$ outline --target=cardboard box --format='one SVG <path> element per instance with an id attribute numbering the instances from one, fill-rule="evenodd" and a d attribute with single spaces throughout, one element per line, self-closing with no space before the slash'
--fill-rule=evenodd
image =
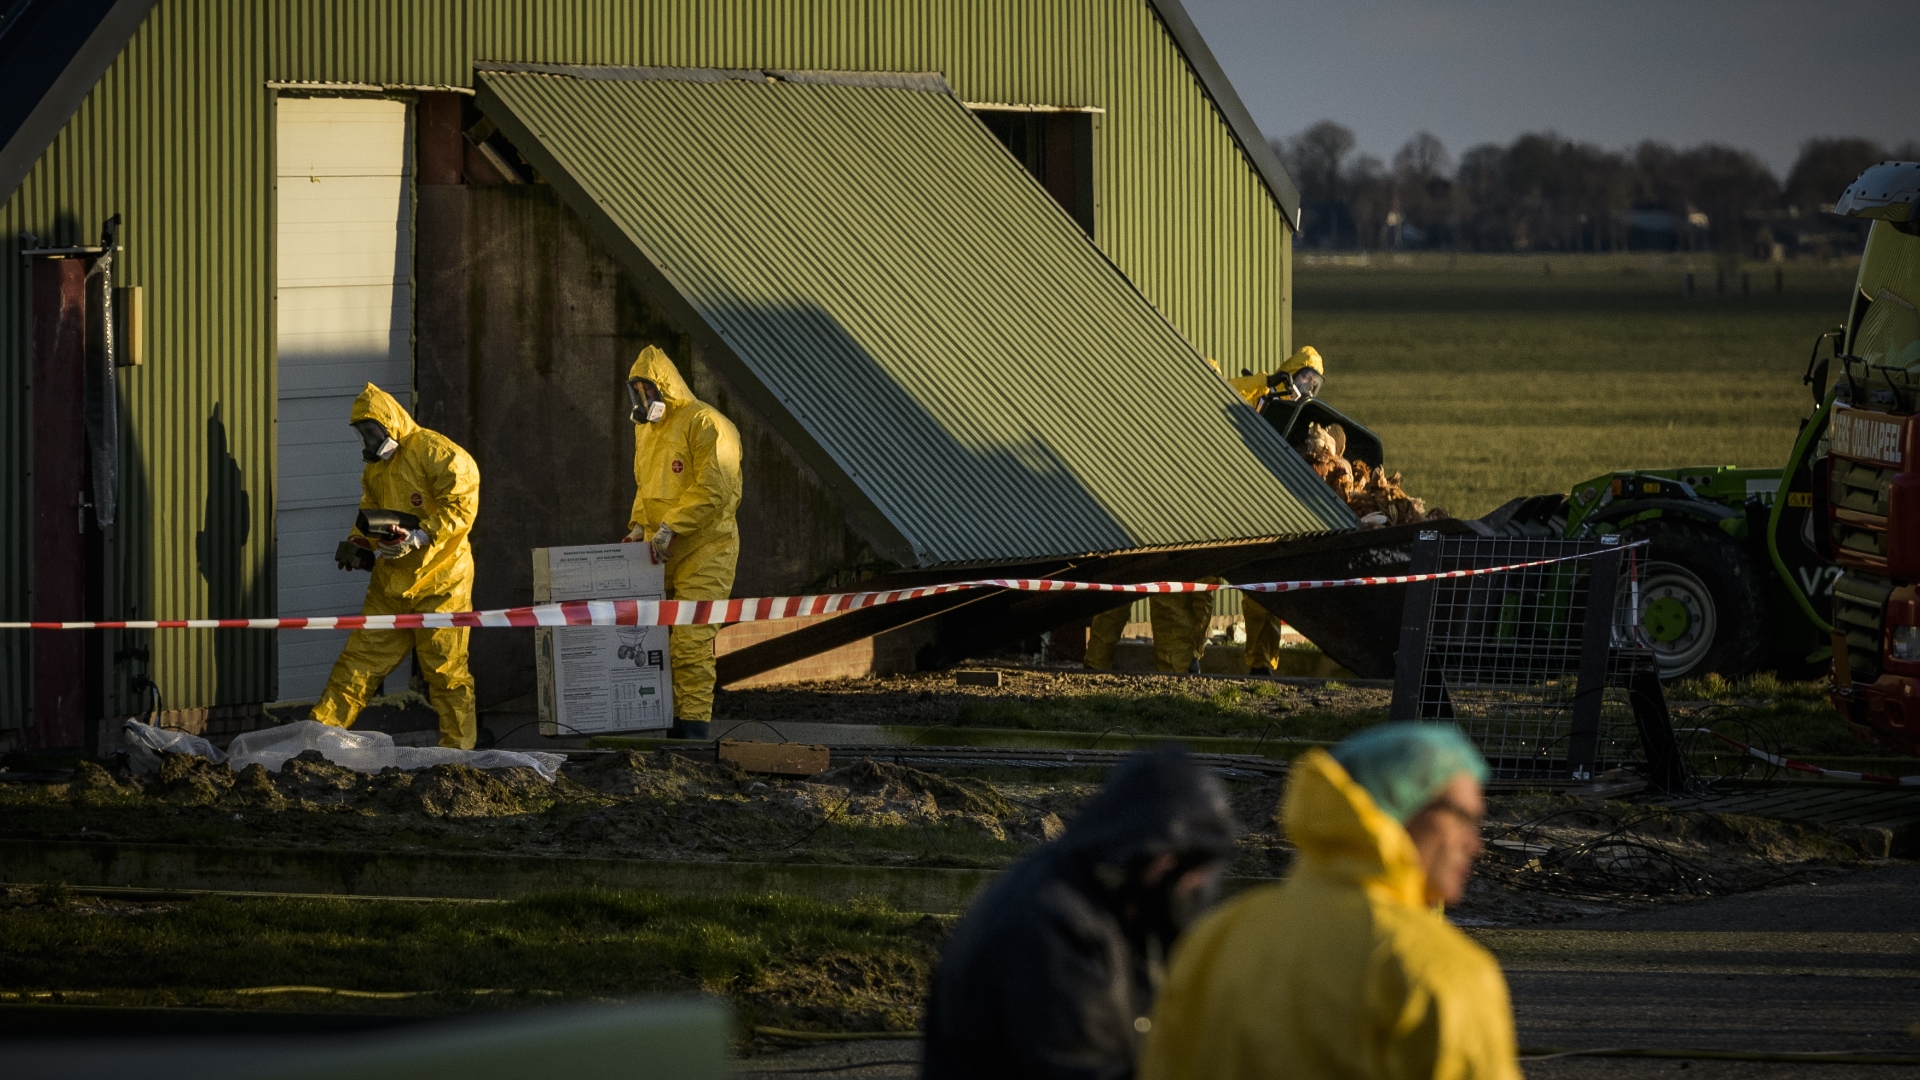
<path id="1" fill-rule="evenodd" d="M 539 731 L 548 736 L 572 736 L 664 730 L 671 727 L 673 712 L 668 627 L 581 626 L 536 628 Z M 646 543 L 544 548 L 533 551 L 535 603 L 575 600 L 664 600 L 664 566 L 652 563 Z"/>

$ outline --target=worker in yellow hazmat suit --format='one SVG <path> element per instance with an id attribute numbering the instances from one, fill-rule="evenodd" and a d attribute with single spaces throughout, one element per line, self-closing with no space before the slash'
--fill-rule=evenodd
<path id="1" fill-rule="evenodd" d="M 657 347 L 647 346 L 631 366 L 628 383 L 632 419 L 636 425 L 634 471 L 637 488 L 626 542 L 647 542 L 656 561 L 664 561 L 667 595 L 679 600 L 719 600 L 731 597 L 739 546 L 735 515 L 742 495 L 741 443 L 735 426 L 715 408 L 696 399 L 673 362 Z M 715 668 L 713 645 L 718 626 L 672 626 L 670 639 L 676 736 L 706 738 L 712 715 Z"/>
<path id="2" fill-rule="evenodd" d="M 1112 670 L 1115 659 L 1115 647 L 1130 619 L 1133 604 L 1131 600 L 1126 603 L 1094 616 L 1090 621 L 1083 664 L 1088 670 Z"/>
<path id="3" fill-rule="evenodd" d="M 1154 645 L 1156 670 L 1163 672 L 1196 672 L 1206 644 L 1213 604 L 1213 593 L 1203 593 L 1155 594 L 1148 598 Z M 1089 624 L 1084 666 L 1090 670 L 1112 670 L 1116 647 L 1129 620 L 1134 603 L 1130 601 L 1093 617 Z M 1223 579 L 1207 578 L 1202 581 L 1224 583 Z"/>
<path id="4" fill-rule="evenodd" d="M 1261 409 L 1276 401 L 1289 403 L 1318 395 L 1325 379 L 1325 366 L 1322 357 L 1312 346 L 1302 346 L 1283 363 L 1278 372 L 1271 374 L 1250 374 L 1227 381 L 1250 404 Z M 1246 636 L 1245 654 L 1250 675 L 1272 675 L 1277 668 L 1281 621 L 1261 606 L 1253 594 L 1242 594 Z"/>
<path id="5" fill-rule="evenodd" d="M 1273 397 L 1288 401 L 1317 396 L 1325 379 L 1325 368 L 1322 356 L 1311 346 L 1303 346 L 1292 354 L 1275 373 L 1253 373 L 1228 379 L 1228 384 L 1250 404 L 1259 407 L 1262 399 Z"/>
<path id="6" fill-rule="evenodd" d="M 1188 593 L 1158 594 L 1151 597 L 1150 606 L 1154 637 L 1156 668 L 1162 672 L 1197 672 L 1208 640 L 1215 595 L 1209 591 Z M 1205 576 L 1198 581 L 1210 584 L 1226 584 L 1225 579 Z"/>
<path id="7" fill-rule="evenodd" d="M 1285 798 L 1282 824 L 1300 855 L 1284 883 L 1251 890 L 1201 920 L 1175 948 L 1144 1051 L 1140 1080 L 1252 1080 L 1271 1077 L 1434 1078 L 1520 1080 L 1508 988 L 1494 958 L 1443 919 L 1435 904 L 1459 899 L 1481 847 L 1478 826 L 1486 764 L 1450 724 L 1402 723 L 1369 728 L 1328 753 L 1312 750 L 1296 763 Z"/>
<path id="8" fill-rule="evenodd" d="M 1249 674 L 1269 676 L 1277 672 L 1283 622 L 1254 599 L 1255 594 L 1242 592 L 1242 604 L 1246 638 L 1244 652 Z"/>
<path id="9" fill-rule="evenodd" d="M 471 610 L 475 569 L 469 538 L 479 506 L 479 472 L 472 458 L 449 438 L 418 425 L 394 398 L 369 382 L 353 404 L 350 421 L 363 440 L 362 510 L 396 511 L 418 517 L 419 527 L 356 540 L 372 543 L 376 556 L 363 607 L 365 615 Z M 439 720 L 440 746 L 472 750 L 478 734 L 474 683 L 468 668 L 468 629 L 358 630 L 351 634 L 312 713 L 313 720 L 347 728 L 394 668 L 413 652 Z"/>

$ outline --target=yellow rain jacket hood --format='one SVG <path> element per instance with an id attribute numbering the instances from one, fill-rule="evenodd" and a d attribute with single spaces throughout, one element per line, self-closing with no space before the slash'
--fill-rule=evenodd
<path id="1" fill-rule="evenodd" d="M 1143 1080 L 1245 1080 L 1290 1077 L 1407 1078 L 1521 1080 L 1505 980 L 1492 956 L 1448 923 L 1428 901 L 1426 881 L 1411 839 L 1325 751 L 1314 750 L 1295 763 L 1281 821 L 1300 854 L 1284 883 L 1250 891 L 1202 920 L 1178 944 L 1154 1017 L 1140 1075 Z"/>
<path id="2" fill-rule="evenodd" d="M 368 594 L 409 601 L 444 597 L 444 602 L 407 610 L 466 610 L 473 589 L 474 567 L 469 535 L 478 513 L 479 472 L 471 456 L 449 438 L 420 426 L 392 396 L 369 382 L 354 402 L 350 416 L 353 423 L 371 419 L 383 425 L 400 447 L 388 460 L 366 464 L 362 476 L 362 508 L 400 511 L 418 516 L 432 543 L 396 559 L 381 559 L 375 564 Z"/>

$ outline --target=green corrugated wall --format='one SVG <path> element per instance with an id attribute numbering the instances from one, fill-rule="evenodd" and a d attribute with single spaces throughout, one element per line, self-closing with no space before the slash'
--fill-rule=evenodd
<path id="1" fill-rule="evenodd" d="M 132 617 L 272 614 L 271 534 L 274 375 L 272 317 L 270 93 L 263 88 L 268 23 L 262 4 L 162 0 L 0 213 L 0 389 L 4 396 L 6 461 L 0 472 L 7 525 L 0 533 L 0 598 L 10 618 L 24 617 L 27 607 L 28 427 L 26 409 L 27 294 L 19 233 L 33 232 L 43 246 L 97 242 L 101 222 L 116 211 L 124 215 L 116 284 L 146 287 L 148 363 L 119 372 L 123 406 L 122 495 L 108 577 L 108 614 Z M 174 631 L 153 642 L 153 674 L 172 708 L 261 700 L 272 693 L 272 635 Z M 0 725 L 16 726 L 23 720 L 26 690 L 24 634 L 8 633 Z M 109 676 L 109 708 L 129 709 L 129 679 L 140 665 L 128 663 Z M 205 566 L 198 552 L 240 547 L 242 566 Z M 145 635 L 109 634 L 106 652 L 144 644 Z M 225 453 L 216 453 L 215 424 L 223 431 Z M 215 596 L 233 609 L 214 611 Z"/>
<path id="2" fill-rule="evenodd" d="M 131 616 L 271 615 L 274 602 L 272 563 L 273 450 L 272 113 L 268 80 L 471 85 L 473 60 L 941 72 L 966 100 L 1100 107 L 1095 167 L 1097 243 L 1195 345 L 1230 371 L 1273 362 L 1289 349 L 1290 240 L 1285 220 L 1145 0 L 572 0 L 163 0 L 0 214 L 0 408 L 4 408 L 0 605 L 10 617 L 26 613 L 25 290 L 17 238 L 24 230 L 61 244 L 90 241 L 110 213 L 125 214 L 120 284 L 146 287 L 149 363 L 123 372 L 125 502 L 117 538 L 111 610 Z M 265 700 L 272 695 L 271 635 L 168 632 L 154 639 L 154 673 L 172 708 Z M 17 634 L 0 653 L 0 726 L 18 726 L 24 713 L 24 654 Z M 202 567 L 199 551 L 241 549 L 242 567 Z M 119 695 L 134 668 L 120 666 L 109 682 Z"/>

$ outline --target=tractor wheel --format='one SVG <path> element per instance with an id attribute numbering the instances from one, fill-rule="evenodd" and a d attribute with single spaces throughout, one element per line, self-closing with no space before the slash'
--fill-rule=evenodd
<path id="1" fill-rule="evenodd" d="M 1622 529 L 1623 539 L 1651 541 L 1640 562 L 1638 610 L 1629 614 L 1624 586 L 1617 609 L 1616 623 L 1638 624 L 1642 639 L 1652 646 L 1662 680 L 1672 681 L 1716 672 L 1731 679 L 1758 668 L 1767 645 L 1766 608 L 1760 575 L 1743 545 L 1711 525 L 1657 518 Z"/>

